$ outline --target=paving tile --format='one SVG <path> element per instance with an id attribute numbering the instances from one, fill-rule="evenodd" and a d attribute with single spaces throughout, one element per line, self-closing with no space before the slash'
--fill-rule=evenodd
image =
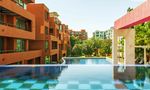
<path id="1" fill-rule="evenodd" d="M 55 89 L 67 90 L 67 84 L 58 84 Z"/>
<path id="2" fill-rule="evenodd" d="M 86 89 L 91 89 L 90 85 L 88 84 L 79 84 L 79 89 L 88 90 Z"/>
<path id="3" fill-rule="evenodd" d="M 68 88 L 67 86 L 68 89 L 73 89 L 78 90 L 78 84 L 68 84 Z"/>
<path id="4" fill-rule="evenodd" d="M 49 80 L 45 83 L 50 84 L 57 84 L 58 82 L 58 80 Z"/>
<path id="5" fill-rule="evenodd" d="M 26 83 L 33 84 L 37 82 L 37 80 L 30 79 L 28 80 L 27 80 L 23 83 Z"/>
<path id="6" fill-rule="evenodd" d="M 45 84 L 35 83 L 37 84 L 32 85 L 31 89 L 41 89 L 42 90 L 44 88 Z"/>
<path id="7" fill-rule="evenodd" d="M 22 86 L 22 83 L 13 83 L 9 85 L 5 88 L 8 88 L 17 89 Z"/>
<path id="8" fill-rule="evenodd" d="M 107 89 L 116 89 L 114 85 L 112 84 L 103 84 L 102 87 L 104 90 Z"/>
<path id="9" fill-rule="evenodd" d="M 77 81 L 69 81 L 68 84 L 79 84 L 79 82 Z"/>
<path id="10" fill-rule="evenodd" d="M 95 89 L 93 90 L 98 89 L 102 89 L 102 86 L 98 84 L 91 84 L 91 88 L 92 90 Z"/>

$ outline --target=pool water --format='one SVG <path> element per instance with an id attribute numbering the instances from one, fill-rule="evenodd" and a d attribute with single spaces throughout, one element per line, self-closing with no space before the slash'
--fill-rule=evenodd
<path id="1" fill-rule="evenodd" d="M 150 88 L 150 67 L 148 66 L 114 66 L 110 64 L 105 64 L 107 65 L 62 65 L 36 66 L 1 66 L 0 69 L 0 90 L 124 90 L 122 89 L 131 90 L 149 90 Z"/>
<path id="2" fill-rule="evenodd" d="M 64 58 L 66 62 L 64 63 L 69 64 L 84 64 L 88 65 L 93 64 L 111 64 L 111 61 L 105 58 Z"/>

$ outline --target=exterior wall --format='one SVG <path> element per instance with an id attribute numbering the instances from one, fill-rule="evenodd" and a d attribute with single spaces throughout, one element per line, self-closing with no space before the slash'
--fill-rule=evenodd
<path id="1" fill-rule="evenodd" d="M 96 31 L 93 33 L 93 37 L 104 39 L 105 39 L 105 31 Z"/>
<path id="2" fill-rule="evenodd" d="M 60 38 L 59 34 L 60 28 L 61 23 L 60 20 L 59 20 L 57 15 L 54 14 L 56 13 L 51 12 L 49 15 L 49 23 L 50 31 L 52 28 L 53 32 L 52 34 L 51 32 L 50 38 L 51 36 L 51 41 L 50 39 L 51 44 L 50 47 L 51 45 L 50 49 L 50 53 L 52 62 L 59 62 L 60 58 L 61 60 L 60 55 L 60 51 L 59 53 L 60 47 L 59 46 L 60 42 Z M 53 42 L 56 42 L 57 44 L 57 49 L 53 49 L 52 46 Z M 52 59 L 53 55 L 57 55 L 57 57 L 56 57 L 54 61 L 54 59 L 53 57 Z"/>
<path id="3" fill-rule="evenodd" d="M 22 7 L 18 5 L 17 4 L 17 3 L 12 0 L 1 0 L 0 2 L 0 6 L 1 10 L 0 15 L 2 15 L 4 17 L 3 22 L 0 23 L 0 38 L 3 40 L 2 45 L 3 46 L 1 50 L 0 51 L 0 65 L 6 64 L 21 63 L 19 62 L 26 64 L 25 62 L 29 60 L 33 60 L 33 64 L 36 57 L 41 57 L 41 51 L 37 49 L 35 50 L 31 50 L 29 47 L 29 41 L 31 40 L 35 40 L 35 19 L 34 15 L 29 12 Z M 26 24 L 28 24 L 28 26 L 25 26 L 25 28 L 17 26 L 17 18 L 20 18 L 26 21 Z M 23 46 L 20 46 L 25 50 L 17 50 L 17 40 L 23 40 L 24 42 Z M 34 2 L 34 0 L 30 1 L 33 2 Z M 7 12 L 7 14 L 5 13 L 3 12 Z M 27 2 L 24 3 L 28 4 Z"/>
<path id="4" fill-rule="evenodd" d="M 69 31 L 71 36 L 79 37 L 79 39 L 84 40 L 88 39 L 88 36 L 86 30 L 82 29 L 81 31 L 75 31 L 71 30 Z"/>
<path id="5" fill-rule="evenodd" d="M 112 33 L 113 27 L 111 27 L 111 28 L 105 31 L 98 31 L 98 30 L 93 33 L 93 37 L 104 39 L 112 39 Z"/>
<path id="6" fill-rule="evenodd" d="M 69 46 L 70 46 L 70 34 L 68 30 L 68 26 L 66 25 L 65 24 L 65 28 L 63 31 L 60 27 L 62 22 L 58 19 L 58 15 L 54 16 L 49 16 L 49 9 L 43 4 L 34 4 L 35 0 L 24 0 L 24 2 L 27 6 L 27 10 L 26 8 L 16 4 L 18 3 L 14 0 L 1 0 L 0 3 L 0 8 L 1 10 L 0 15 L 2 14 L 4 17 L 4 21 L 0 23 L 0 38 L 2 41 L 2 47 L 0 47 L 0 65 L 7 64 L 45 64 L 46 60 L 46 58 L 52 59 L 58 63 L 60 62 L 59 60 L 61 59 L 60 55 L 66 55 L 67 51 L 67 47 L 65 47 L 62 51 L 60 45 Z M 24 30 L 22 26 L 21 27 L 17 27 L 16 25 L 18 17 L 20 17 L 24 20 L 27 21 L 27 24 L 32 25 L 27 27 L 31 29 L 29 30 Z M 57 49 L 52 49 L 52 44 L 53 40 L 57 42 Z M 52 34 L 50 30 L 51 26 L 54 30 Z M 6 10 L 7 10 L 7 15 L 3 12 L 1 11 Z M 17 51 L 18 47 L 23 47 L 20 49 L 24 49 Z M 17 45 L 20 40 L 21 44 L 19 43 L 20 46 Z M 48 44 L 48 48 L 46 48 L 47 46 Z"/>
<path id="7" fill-rule="evenodd" d="M 51 39 L 49 32 L 49 9 L 43 4 L 36 4 L 32 3 L 27 5 L 27 10 L 33 14 L 35 15 L 36 33 L 35 31 L 36 35 L 34 36 L 36 36 L 36 40 L 34 41 L 30 41 L 30 49 L 34 49 L 32 50 L 38 49 L 42 50 L 42 57 L 41 55 L 42 59 L 43 57 L 42 62 L 45 63 L 45 58 L 46 56 L 50 56 L 50 42 L 51 44 L 50 37 Z M 47 41 L 48 43 L 48 47 L 46 50 L 45 45 Z M 47 14 L 47 18 L 46 16 Z M 46 30 L 47 28 L 47 32 Z"/>
<path id="8" fill-rule="evenodd" d="M 40 57 L 42 52 L 40 51 L 42 50 L 37 50 L 33 51 L 28 51 L 22 52 L 10 53 L 0 54 L 0 65 L 9 64 L 18 62 L 22 61 L 22 63 L 23 63 L 28 60 L 33 59 L 37 57 Z"/>

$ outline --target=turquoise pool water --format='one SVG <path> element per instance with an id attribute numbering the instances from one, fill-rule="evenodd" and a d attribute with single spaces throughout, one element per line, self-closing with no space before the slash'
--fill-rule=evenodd
<path id="1" fill-rule="evenodd" d="M 7 67 L 1 66 L 0 69 L 0 90 L 124 90 L 122 89 L 131 90 L 149 90 L 150 88 L 150 67 L 148 66 L 122 66 L 102 65 L 89 65 L 91 66 L 85 65 L 67 65 L 61 66 L 63 65 L 53 66 L 25 66 L 20 67 L 12 66 Z"/>
<path id="2" fill-rule="evenodd" d="M 109 60 L 105 58 L 65 58 L 63 59 L 67 62 L 64 63 L 69 64 L 83 64 L 87 65 L 94 64 L 111 64 L 111 60 Z"/>
<path id="3" fill-rule="evenodd" d="M 108 60 L 104 59 L 92 59 L 88 58 L 90 59 L 68 59 L 66 60 L 66 64 L 56 65 L 44 65 L 24 66 L 0 66 L 0 90 L 150 90 L 150 66 L 124 66 L 112 65 Z"/>

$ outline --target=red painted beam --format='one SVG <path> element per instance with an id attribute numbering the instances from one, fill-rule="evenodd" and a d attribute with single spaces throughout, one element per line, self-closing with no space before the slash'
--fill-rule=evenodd
<path id="1" fill-rule="evenodd" d="M 116 21 L 115 22 L 115 26 L 114 24 L 115 29 L 124 29 L 129 28 L 136 25 L 149 21 L 150 21 L 150 0 L 148 0 L 136 8 L 132 11 L 128 13 Z"/>

